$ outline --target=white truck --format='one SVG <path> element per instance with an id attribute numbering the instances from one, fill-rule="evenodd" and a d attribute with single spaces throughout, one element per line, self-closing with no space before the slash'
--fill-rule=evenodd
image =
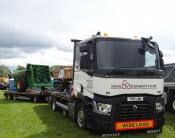
<path id="1" fill-rule="evenodd" d="M 164 65 L 163 63 L 162 54 L 157 43 L 150 40 L 150 38 L 143 38 L 138 40 L 132 39 L 109 37 L 102 37 L 99 33 L 94 37 L 81 41 L 75 39 L 71 40 L 74 44 L 73 76 L 73 90 L 67 94 L 60 92 L 51 94 L 49 103 L 52 103 L 51 106 L 54 111 L 59 108 L 66 112 L 70 117 L 74 119 L 78 127 L 83 129 L 88 128 L 105 133 L 105 132 L 114 133 L 118 133 L 130 130 L 145 130 L 147 133 L 162 132 L 162 127 L 164 124 L 164 104 L 163 89 L 164 85 L 163 72 L 162 70 Z"/>
<path id="2" fill-rule="evenodd" d="M 165 98 L 165 102 L 167 110 L 173 112 L 171 113 L 175 113 L 175 63 L 169 63 L 171 64 L 166 64 L 164 70 L 164 78 L 165 82 L 164 84 Z"/>

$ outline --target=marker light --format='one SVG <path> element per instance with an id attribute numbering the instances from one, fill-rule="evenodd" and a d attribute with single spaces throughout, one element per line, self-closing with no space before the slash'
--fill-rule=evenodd
<path id="1" fill-rule="evenodd" d="M 108 33 L 103 33 L 104 38 L 105 37 L 108 37 Z"/>

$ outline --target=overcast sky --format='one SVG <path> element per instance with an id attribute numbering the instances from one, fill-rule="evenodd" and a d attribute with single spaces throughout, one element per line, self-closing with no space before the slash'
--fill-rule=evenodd
<path id="1" fill-rule="evenodd" d="M 0 0 L 0 65 L 6 65 L 12 67 L 19 65 L 26 65 L 26 63 L 53 65 L 57 65 L 61 64 L 68 65 L 72 65 L 72 55 L 73 45 L 70 41 L 71 38 L 84 39 L 99 31 L 104 32 L 108 32 L 109 36 L 129 37 L 138 36 L 146 37 L 153 36 L 153 40 L 158 42 L 159 45 L 164 54 L 165 63 L 175 62 L 175 47 L 174 49 L 175 41 L 175 9 L 173 0 L 83 0 L 85 1 L 79 0 Z"/>

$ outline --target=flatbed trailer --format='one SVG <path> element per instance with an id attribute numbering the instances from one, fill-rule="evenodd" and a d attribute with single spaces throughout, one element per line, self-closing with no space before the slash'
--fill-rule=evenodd
<path id="1" fill-rule="evenodd" d="M 35 103 L 41 101 L 47 101 L 48 93 L 48 91 L 43 91 L 45 92 L 34 90 L 33 90 L 29 92 L 20 92 L 6 91 L 4 94 L 5 97 L 10 100 L 18 100 L 16 99 L 23 100 L 29 100 L 34 102 Z"/>
<path id="2" fill-rule="evenodd" d="M 14 100 L 19 99 L 23 99 L 30 100 L 34 102 L 41 101 L 46 101 L 48 96 L 47 97 L 47 93 L 52 89 L 51 77 L 50 76 L 49 66 L 43 65 L 41 65 L 27 64 L 26 69 L 27 70 L 17 71 L 13 73 L 13 78 L 9 80 L 9 86 L 8 91 L 4 93 L 4 96 L 8 98 L 6 99 L 12 99 Z"/>

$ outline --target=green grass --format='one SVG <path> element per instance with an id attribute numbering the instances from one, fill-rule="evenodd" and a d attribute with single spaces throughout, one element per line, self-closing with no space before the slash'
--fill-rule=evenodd
<path id="1" fill-rule="evenodd" d="M 68 138 L 86 138 L 101 137 L 90 131 L 81 130 L 77 128 L 73 121 L 66 116 L 63 116 L 61 112 L 52 112 L 50 108 L 47 104 L 43 103 L 39 103 L 35 104 L 31 102 L 25 101 L 10 101 L 5 99 L 3 95 L 4 91 L 0 91 L 0 138 L 24 138 L 22 137 L 29 138 L 55 138 L 59 137 Z M 134 133 L 124 134 L 119 137 L 126 138 L 168 138 L 175 137 L 175 115 L 174 115 L 170 113 L 166 113 L 165 116 L 166 120 L 166 124 L 164 125 L 163 132 L 162 134 L 152 134 Z"/>

